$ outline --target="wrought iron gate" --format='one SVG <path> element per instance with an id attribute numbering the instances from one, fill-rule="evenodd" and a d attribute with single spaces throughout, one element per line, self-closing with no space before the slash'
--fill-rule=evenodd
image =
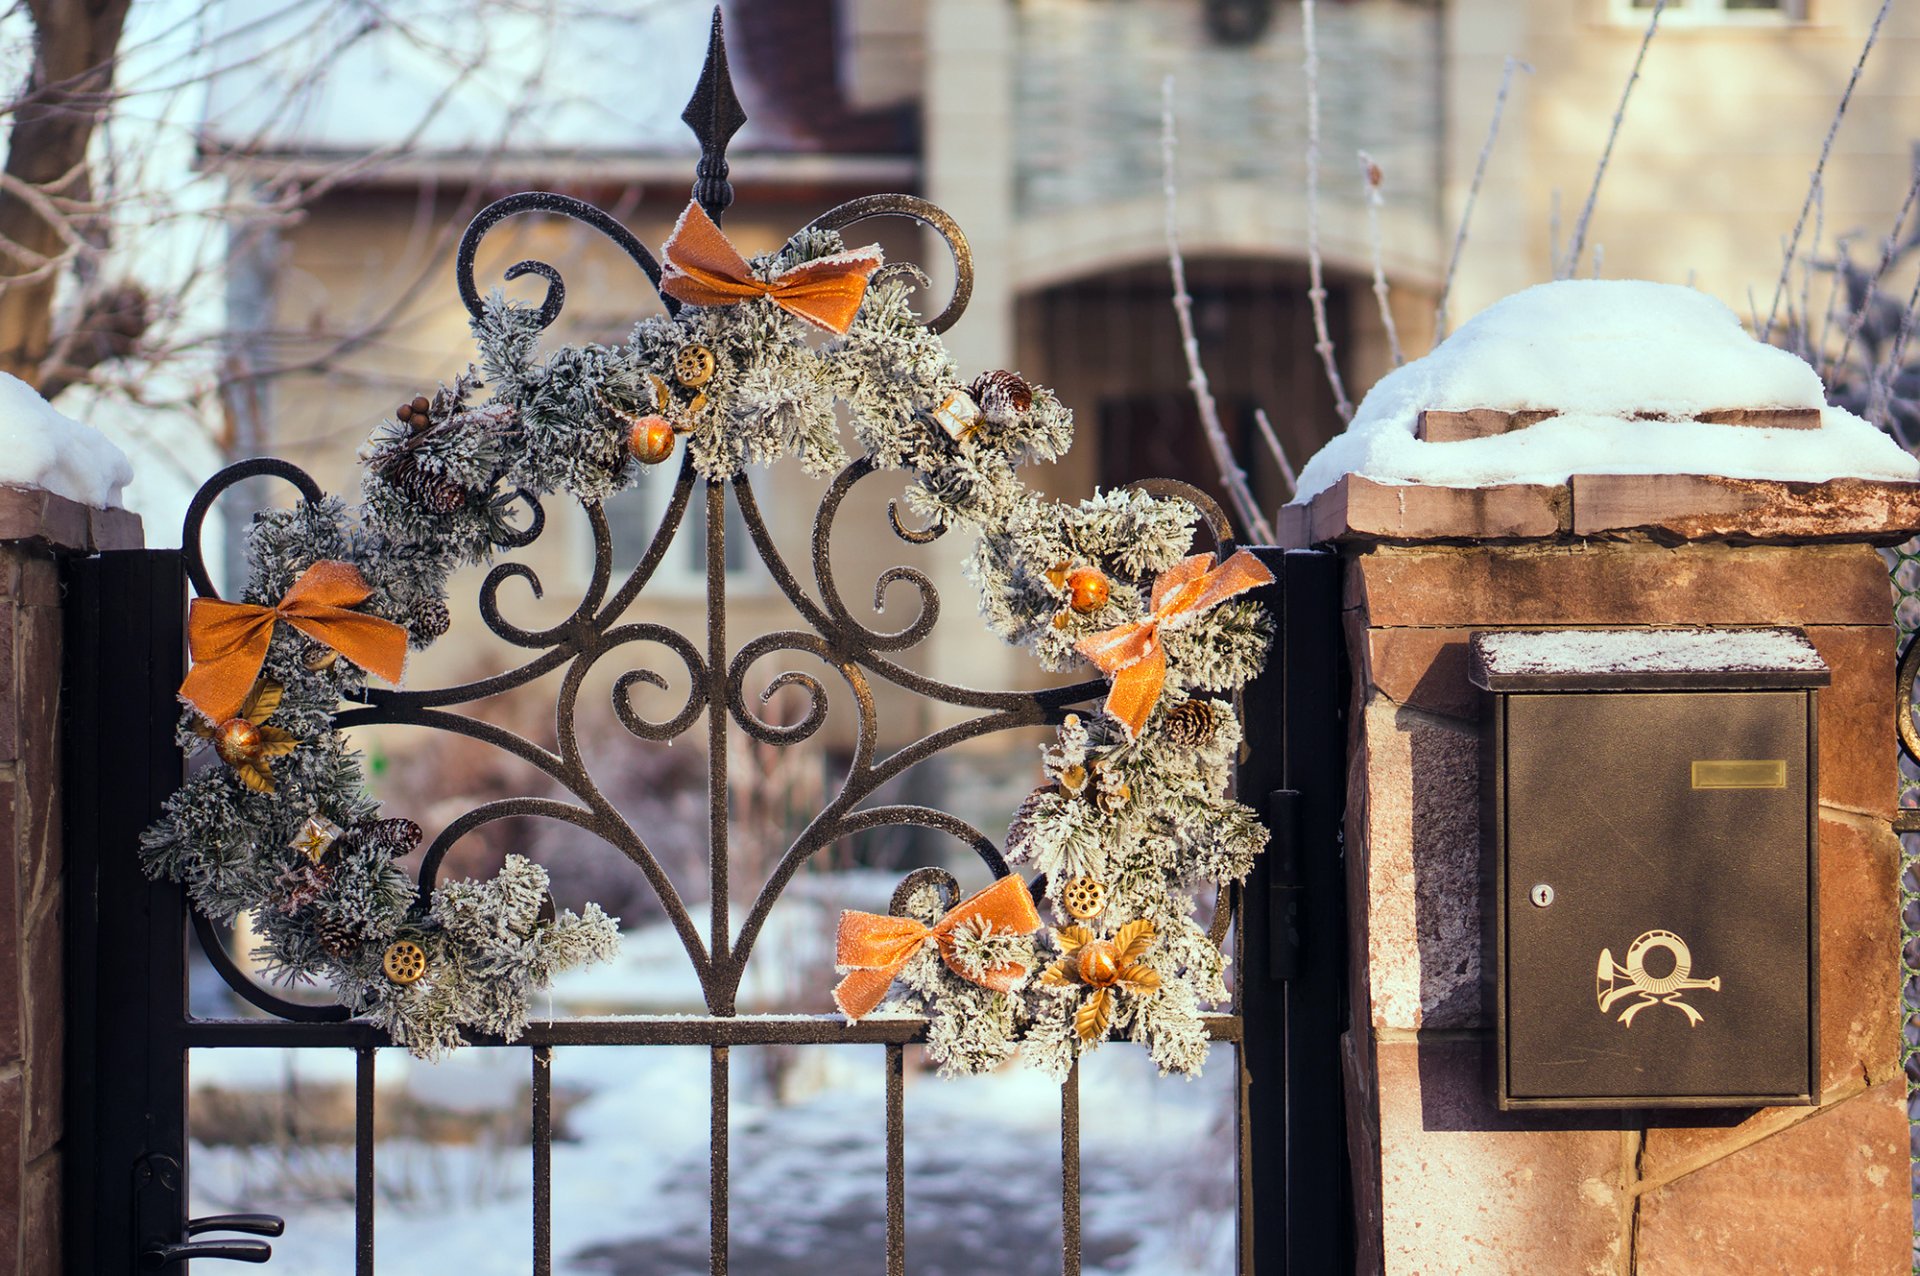
<path id="1" fill-rule="evenodd" d="M 706 998 L 704 1016 L 536 1019 L 519 1041 L 475 1040 L 474 1047 L 525 1051 L 532 1098 L 529 1272 L 547 1276 L 552 1266 L 553 1053 L 556 1047 L 687 1045 L 710 1052 L 710 1270 L 727 1271 L 731 1047 L 754 1045 L 869 1045 L 886 1077 L 886 1218 L 885 1266 L 890 1276 L 907 1272 L 904 1050 L 925 1035 L 924 1020 L 736 1015 L 735 994 L 761 923 L 800 863 L 833 840 L 890 823 L 923 826 L 955 836 L 999 874 L 1007 867 L 993 843 L 955 815 L 928 807 L 874 802 L 876 788 L 957 742 L 1012 728 L 1052 724 L 1105 689 L 1097 682 L 1040 691 L 975 692 L 905 668 L 894 656 L 928 636 L 939 602 L 923 574 L 896 567 L 880 579 L 911 581 L 921 594 L 921 617 L 895 635 L 862 627 L 841 600 L 827 551 L 843 498 L 872 469 L 857 461 L 832 482 L 814 525 L 811 589 L 781 557 L 745 476 L 705 485 L 706 631 L 697 638 L 647 624 L 648 637 L 676 651 L 692 676 L 687 705 L 666 724 L 627 723 L 634 734 L 663 741 L 706 723 L 712 923 L 705 948 L 677 895 L 609 807 L 585 824 L 642 865 L 683 934 Z M 375 1058 L 386 1037 L 342 1008 L 299 1005 L 250 980 L 172 884 L 148 882 L 137 867 L 138 836 L 183 776 L 175 740 L 187 587 L 213 592 L 197 550 L 199 526 L 218 494 L 249 476 L 277 476 L 314 501 L 322 494 L 305 474 L 279 461 L 238 465 L 210 482 L 189 513 L 185 551 L 115 552 L 72 564 L 69 576 L 66 743 L 69 1012 L 67 1269 L 77 1275 L 172 1269 L 194 1258 L 266 1262 L 280 1221 L 267 1216 L 187 1218 L 186 1052 L 203 1047 L 349 1048 L 356 1053 L 356 1276 L 375 1273 Z M 1277 580 L 1262 592 L 1279 634 L 1266 673 L 1246 689 L 1243 707 L 1251 749 L 1239 775 L 1240 793 L 1269 823 L 1270 850 L 1221 911 L 1215 933 L 1237 950 L 1232 1012 L 1208 1018 L 1209 1034 L 1238 1065 L 1239 1270 L 1309 1276 L 1352 1267 L 1339 1038 L 1345 1027 L 1345 868 L 1341 857 L 1346 695 L 1337 558 L 1260 549 Z M 570 744 L 574 697 L 588 667 L 635 630 L 624 622 L 702 482 L 684 465 L 656 540 L 620 588 L 613 589 L 608 525 L 597 506 L 587 506 L 598 552 L 588 592 L 564 623 L 530 634 L 500 616 L 494 591 L 525 566 L 496 566 L 481 592 L 481 612 L 494 632 L 534 654 L 517 668 L 457 688 L 370 692 L 338 725 L 390 723 L 458 732 L 507 750 L 581 794 L 592 789 Z M 776 650 L 808 654 L 838 671 L 856 700 L 860 738 L 844 784 L 793 843 L 735 934 L 728 919 L 728 734 L 737 729 L 776 747 L 805 740 L 826 712 L 825 688 L 802 673 L 774 680 L 806 689 L 813 703 L 801 727 L 771 727 L 745 706 L 747 668 Z M 728 633 L 728 500 L 772 580 L 805 626 L 733 644 Z M 562 670 L 557 754 L 453 711 Z M 871 678 L 975 715 L 881 758 Z M 1077 1067 L 1061 1089 L 1062 1271 L 1080 1271 L 1079 1080 Z M 195 1018 L 186 1001 L 190 943 L 266 1018 Z M 420 873 L 429 888 L 456 839 L 493 820 L 577 810 L 539 798 L 486 803 L 437 832 Z M 725 185 L 724 145 L 704 136 L 699 184 Z M 554 196 L 539 205 L 610 229 L 611 218 Z M 723 89 L 711 65 L 689 119 Z"/>

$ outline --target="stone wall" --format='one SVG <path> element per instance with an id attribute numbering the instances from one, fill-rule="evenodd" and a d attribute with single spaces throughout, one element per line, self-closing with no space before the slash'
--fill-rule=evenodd
<path id="1" fill-rule="evenodd" d="M 64 554 L 102 548 L 136 548 L 142 543 L 139 518 L 121 511 L 94 510 L 45 493 L 0 488 L 0 1271 L 51 1274 L 60 1271 L 60 1221 L 64 986 L 63 880 L 59 725 L 63 619 L 59 559 Z"/>
<path id="2" fill-rule="evenodd" d="M 1677 495 L 1675 507 L 1645 514 L 1659 532 L 1576 536 L 1580 490 L 1542 489 L 1523 530 L 1499 496 L 1407 488 L 1376 518 L 1358 491 L 1331 492 L 1295 522 L 1296 535 L 1341 546 L 1347 557 L 1345 615 L 1355 688 L 1348 815 L 1353 1024 L 1345 1042 L 1361 1271 L 1395 1273 L 1590 1273 L 1596 1276 L 1743 1271 L 1893 1276 L 1910 1270 L 1906 1091 L 1900 1060 L 1900 944 L 1893 682 L 1895 635 L 1886 565 L 1865 538 L 1913 518 L 1911 484 L 1837 514 L 1821 485 L 1753 485 L 1746 509 L 1702 519 Z M 1493 1017 L 1483 933 L 1478 701 L 1466 675 L 1468 634 L 1502 627 L 1681 625 L 1803 626 L 1834 674 L 1819 700 L 1820 1103 L 1812 1107 L 1678 1113 L 1500 1113 L 1492 1100 Z M 1463 543 L 1491 532 L 1501 543 Z"/>

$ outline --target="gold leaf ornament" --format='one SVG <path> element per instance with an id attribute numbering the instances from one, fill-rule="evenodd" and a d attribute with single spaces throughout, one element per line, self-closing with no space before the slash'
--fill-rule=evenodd
<path id="1" fill-rule="evenodd" d="M 236 716 L 214 726 L 197 718 L 193 724 L 194 733 L 213 743 L 217 754 L 248 789 L 265 794 L 275 793 L 275 786 L 268 765 L 269 760 L 292 752 L 299 741 L 290 732 L 265 724 L 279 706 L 283 692 L 279 684 L 263 680 L 256 683 L 243 701 Z"/>

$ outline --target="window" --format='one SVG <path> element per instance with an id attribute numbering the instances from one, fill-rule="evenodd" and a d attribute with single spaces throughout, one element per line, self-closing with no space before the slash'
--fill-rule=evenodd
<path id="1" fill-rule="evenodd" d="M 679 470 L 678 455 L 673 462 L 642 468 L 641 477 L 635 485 L 611 497 L 604 505 L 611 540 L 616 584 L 628 574 L 646 552 L 672 497 Z M 681 524 L 649 586 L 649 590 L 698 591 L 705 588 L 706 558 L 706 484 L 697 481 Z M 729 499 L 726 510 L 726 572 L 731 579 L 745 578 L 756 557 L 743 519 L 736 503 Z M 756 497 L 765 502 L 764 493 L 756 486 Z"/>
<path id="2" fill-rule="evenodd" d="M 1802 20 L 1805 16 L 1806 0 L 1668 0 L 1661 18 L 1662 25 L 1669 23 L 1692 25 L 1723 24 L 1729 25 L 1746 24 L 1760 25 Z M 1614 15 L 1624 21 L 1643 22 L 1651 16 L 1656 0 L 1612 0 Z"/>

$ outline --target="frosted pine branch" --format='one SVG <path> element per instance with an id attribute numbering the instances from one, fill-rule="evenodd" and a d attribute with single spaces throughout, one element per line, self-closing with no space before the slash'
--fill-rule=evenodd
<path id="1" fill-rule="evenodd" d="M 1531 65 L 1507 55 L 1486 138 L 1481 149 L 1456 231 L 1436 310 L 1434 343 L 1444 340 L 1449 331 L 1448 306 L 1451 290 L 1466 241 L 1473 211 L 1483 184 L 1488 164 L 1496 143 L 1515 71 L 1533 72 Z M 1551 251 L 1557 252 L 1557 206 Z"/>
<path id="2" fill-rule="evenodd" d="M 1667 0 L 1655 0 L 1654 8 L 1612 121 L 1608 137 L 1598 164 L 1588 196 L 1576 221 L 1566 257 L 1555 278 L 1573 278 L 1584 250 L 1586 236 L 1604 177 L 1623 122 L 1625 111 L 1640 74 L 1648 50 L 1658 28 Z"/>
<path id="3" fill-rule="evenodd" d="M 1179 245 L 1177 223 L 1177 188 L 1175 178 L 1176 134 L 1172 75 L 1163 79 L 1162 144 L 1165 229 L 1173 288 L 1173 304 L 1180 328 L 1182 344 L 1201 426 L 1224 488 L 1248 532 L 1264 545 L 1274 543 L 1274 531 L 1262 514 L 1226 436 L 1201 358 L 1191 313 L 1192 303 L 1186 280 L 1183 257 Z"/>
<path id="4" fill-rule="evenodd" d="M 1302 0 L 1305 80 L 1307 93 L 1308 136 L 1306 155 L 1307 183 L 1307 244 L 1310 272 L 1310 298 L 1314 318 L 1316 339 L 1315 349 L 1322 361 L 1341 421 L 1351 422 L 1353 406 L 1346 393 L 1337 365 L 1326 317 L 1326 293 L 1318 231 L 1320 110 L 1315 0 Z"/>
<path id="5" fill-rule="evenodd" d="M 1782 298 L 1789 285 L 1791 268 L 1828 161 L 1840 126 L 1845 116 L 1867 59 L 1877 40 L 1882 26 L 1895 0 L 1883 0 L 1856 61 L 1825 136 L 1822 149 L 1810 178 L 1809 190 L 1789 239 L 1775 293 L 1760 338 L 1764 342 L 1770 339 Z"/>
<path id="6" fill-rule="evenodd" d="M 1372 288 L 1387 337 L 1393 362 L 1396 367 L 1401 366 L 1405 361 L 1390 303 L 1390 293 L 1384 271 L 1380 212 L 1384 202 L 1381 189 L 1383 173 L 1380 167 L 1364 149 L 1357 156 L 1366 192 L 1371 265 L 1373 280 Z"/>

